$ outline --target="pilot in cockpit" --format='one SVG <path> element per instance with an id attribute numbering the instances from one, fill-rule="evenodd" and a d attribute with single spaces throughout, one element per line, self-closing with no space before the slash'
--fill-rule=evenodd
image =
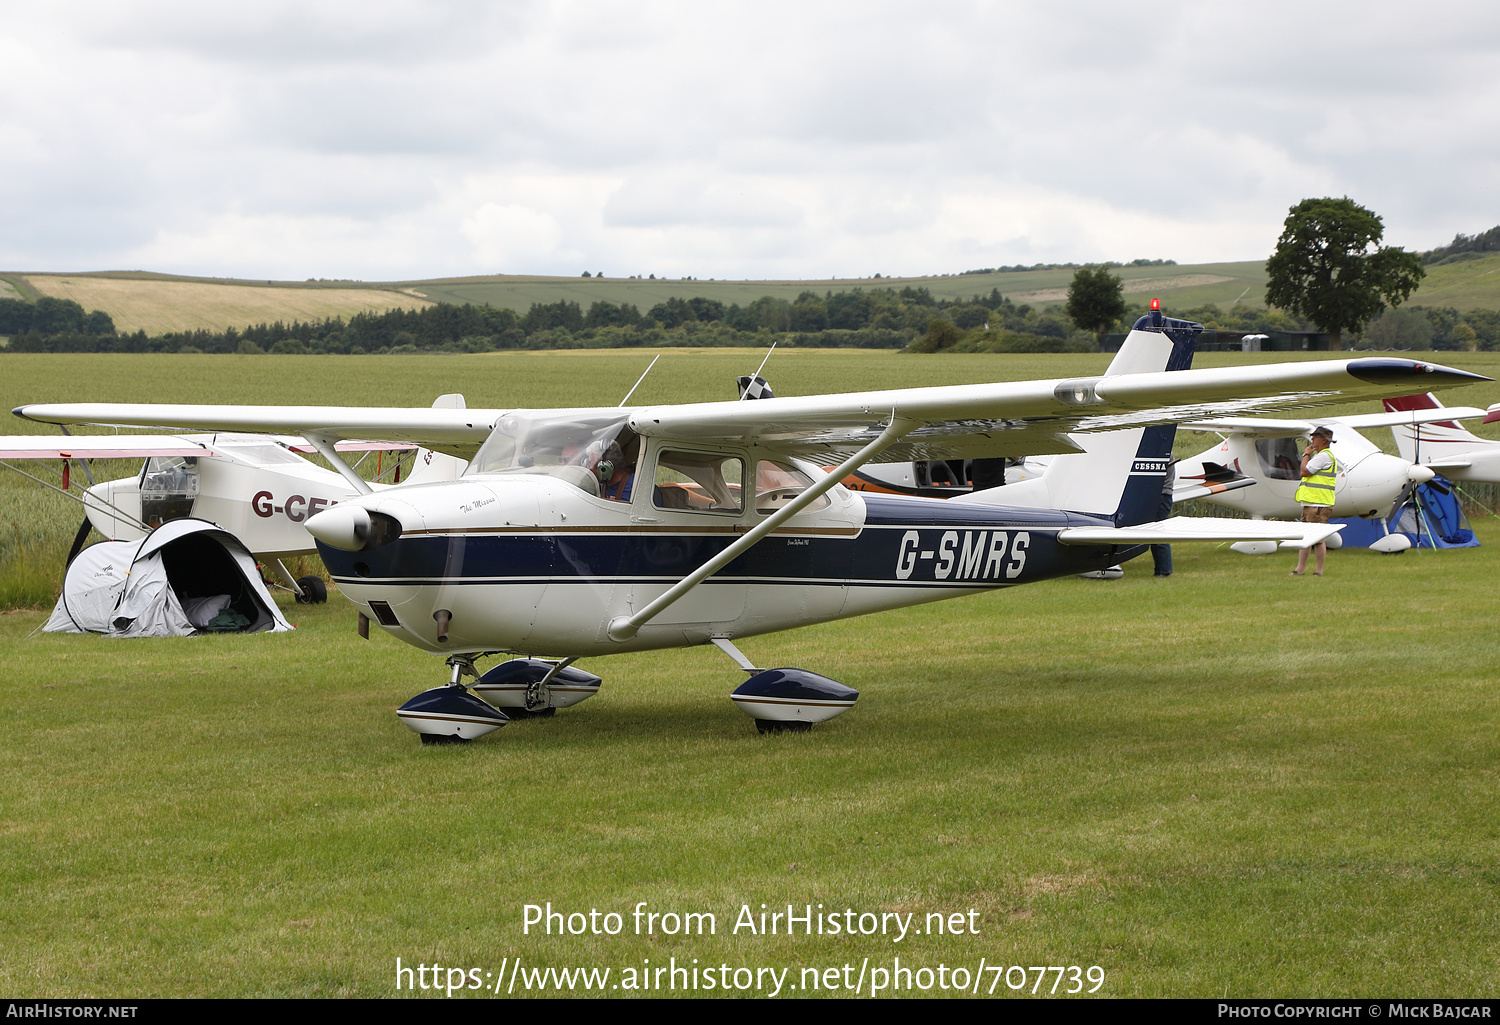
<path id="1" fill-rule="evenodd" d="M 594 475 L 598 482 L 600 496 L 610 500 L 627 503 L 631 501 L 636 467 L 633 453 L 628 455 L 617 440 L 605 441 L 601 439 L 580 449 L 576 448 L 563 451 L 563 461 L 584 467 Z M 638 438 L 632 438 L 631 449 L 638 449 Z"/>
<path id="2" fill-rule="evenodd" d="M 625 453 L 617 441 L 610 441 L 595 469 L 600 481 L 601 496 L 610 500 L 627 502 L 631 500 L 635 475 L 635 466 L 633 460 L 628 461 Z"/>

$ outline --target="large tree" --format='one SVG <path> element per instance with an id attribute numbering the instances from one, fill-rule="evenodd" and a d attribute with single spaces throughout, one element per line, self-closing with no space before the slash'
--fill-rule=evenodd
<path id="1" fill-rule="evenodd" d="M 1077 327 L 1101 335 L 1117 322 L 1126 310 L 1123 294 L 1122 278 L 1110 273 L 1106 265 L 1096 267 L 1084 266 L 1077 271 L 1068 289 L 1065 312 Z"/>
<path id="2" fill-rule="evenodd" d="M 1343 331 L 1359 332 L 1388 305 L 1394 308 L 1409 297 L 1425 274 L 1419 256 L 1397 247 L 1380 247 L 1384 226 L 1379 216 L 1346 198 L 1306 199 L 1290 210 L 1274 254 L 1267 262 L 1266 302 L 1308 319 L 1329 334 L 1331 348 L 1341 349 Z"/>

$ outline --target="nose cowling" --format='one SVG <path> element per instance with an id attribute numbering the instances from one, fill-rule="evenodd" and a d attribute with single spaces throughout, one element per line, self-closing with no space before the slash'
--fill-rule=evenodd
<path id="1" fill-rule="evenodd" d="M 313 537 L 333 547 L 349 551 L 358 551 L 364 548 L 372 533 L 372 521 L 370 513 L 361 506 L 350 504 L 339 504 L 319 512 L 305 521 L 305 527 Z"/>

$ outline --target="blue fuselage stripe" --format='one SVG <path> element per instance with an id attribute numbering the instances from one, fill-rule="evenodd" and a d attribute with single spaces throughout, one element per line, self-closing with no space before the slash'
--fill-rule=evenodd
<path id="1" fill-rule="evenodd" d="M 867 513 L 863 529 L 850 536 L 773 534 L 738 557 L 707 583 L 773 585 L 985 589 L 1099 569 L 1145 550 L 1059 545 L 1056 533 L 1066 527 L 1108 525 L 1100 518 L 1048 510 L 1008 509 L 909 497 L 864 495 Z M 539 584 L 668 584 L 683 577 L 734 542 L 733 535 L 633 531 L 622 523 L 620 531 L 538 531 L 533 534 L 461 533 L 408 536 L 367 551 L 349 552 L 320 543 L 318 550 L 339 584 L 403 586 Z"/>

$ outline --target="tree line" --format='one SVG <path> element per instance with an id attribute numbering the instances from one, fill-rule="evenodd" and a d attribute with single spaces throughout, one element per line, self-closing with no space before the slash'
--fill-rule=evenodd
<path id="1" fill-rule="evenodd" d="M 335 354 L 465 352 L 523 349 L 765 345 L 772 339 L 795 346 L 903 349 L 916 352 L 1036 352 L 1095 351 L 1100 335 L 1147 312 L 1124 301 L 1121 279 L 1105 264 L 1078 266 L 1064 307 L 1042 308 L 1018 305 L 995 289 L 968 299 L 938 299 L 926 287 L 804 291 L 793 300 L 764 296 L 742 306 L 705 297 L 669 298 L 643 312 L 632 303 L 593 302 L 586 311 L 576 300 L 534 304 L 523 314 L 507 308 L 444 304 L 308 322 L 266 322 L 239 330 L 120 334 L 103 311 L 86 311 L 75 301 L 43 296 L 34 303 L 0 298 L 0 335 L 10 336 L 10 352 L 130 352 Z M 1420 256 L 1380 246 L 1381 218 L 1345 199 L 1307 200 L 1292 209 L 1277 253 L 1269 263 L 1268 297 L 1284 308 L 1204 307 L 1171 310 L 1172 315 L 1223 332 L 1349 330 L 1359 348 L 1427 350 L 1500 350 L 1500 312 L 1419 306 L 1399 308 L 1429 264 L 1471 258 L 1500 248 L 1500 227 L 1475 236 L 1458 235 L 1451 245 Z M 1131 266 L 1168 265 L 1173 262 L 1136 260 Z"/>
<path id="2" fill-rule="evenodd" d="M 1481 257 L 1487 254 L 1500 251 L 1500 225 L 1489 230 L 1472 236 L 1457 233 L 1451 244 L 1422 253 L 1421 260 L 1424 265 L 1442 265 Z"/>
<path id="3" fill-rule="evenodd" d="M 988 296 L 949 300 L 934 297 L 927 287 L 910 287 L 800 293 L 794 300 L 765 296 L 744 305 L 701 297 L 668 299 L 642 312 L 635 304 L 598 301 L 586 308 L 571 300 L 534 304 L 523 314 L 507 308 L 444 304 L 314 321 L 278 321 L 222 331 L 194 330 L 149 336 L 143 331 L 119 334 L 103 313 L 88 314 L 70 300 L 44 299 L 51 319 L 23 318 L 32 305 L 7 299 L 25 311 L 8 311 L 9 352 L 131 352 L 340 354 L 492 351 L 510 349 L 594 348 L 685 345 L 702 346 L 760 345 L 769 338 L 797 346 L 903 349 L 941 320 L 961 331 L 990 327 L 1052 340 L 1059 346 L 1078 332 L 1059 312 L 1015 304 L 993 288 Z M 67 316 L 58 315 L 59 304 L 68 307 Z"/>
<path id="4" fill-rule="evenodd" d="M 70 333 L 98 336 L 115 334 L 116 328 L 108 314 L 97 310 L 88 313 L 75 301 L 44 296 L 32 303 L 17 299 L 0 299 L 0 335 L 13 336 L 34 333 L 45 336 Z"/>

